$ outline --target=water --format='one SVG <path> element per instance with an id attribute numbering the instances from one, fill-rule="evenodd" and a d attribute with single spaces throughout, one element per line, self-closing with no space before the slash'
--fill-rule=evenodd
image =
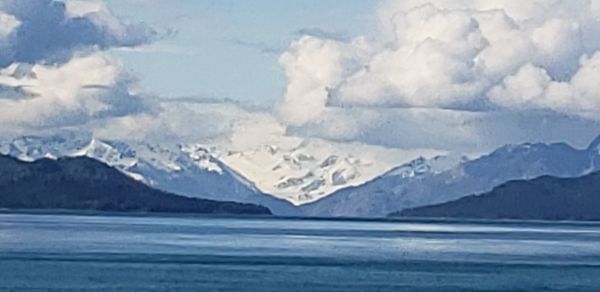
<path id="1" fill-rule="evenodd" d="M 590 223 L 460 222 L 426 222 L 336 221 L 256 218 L 182 217 L 135 217 L 111 216 L 0 214 L 0 290 L 23 291 L 349 291 L 600 291 L 600 224 Z"/>

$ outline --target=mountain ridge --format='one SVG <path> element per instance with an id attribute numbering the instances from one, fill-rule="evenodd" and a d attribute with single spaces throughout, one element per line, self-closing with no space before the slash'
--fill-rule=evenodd
<path id="1" fill-rule="evenodd" d="M 15 209 L 63 209 L 131 212 L 173 212 L 223 214 L 248 214 L 267 215 L 271 214 L 268 208 L 252 204 L 245 204 L 233 202 L 224 202 L 195 198 L 190 198 L 160 191 L 129 177 L 110 166 L 92 158 L 84 157 L 49 159 L 41 159 L 31 162 L 25 162 L 9 156 L 0 155 L 0 208 Z"/>
<path id="2" fill-rule="evenodd" d="M 527 143 L 503 146 L 487 154 L 474 159 L 463 161 L 457 165 L 438 173 L 424 173 L 414 176 L 382 176 L 358 187 L 341 190 L 315 203 L 302 206 L 303 214 L 316 217 L 384 217 L 391 213 L 404 209 L 450 201 L 467 195 L 487 192 L 501 184 L 514 179 L 529 179 L 545 175 L 552 175 L 562 177 L 574 177 L 584 175 L 600 169 L 600 155 L 593 141 L 588 148 L 576 149 L 565 143 Z M 600 141 L 597 137 L 594 141 Z"/>
<path id="3" fill-rule="evenodd" d="M 456 200 L 439 204 L 407 209 L 389 215 L 395 217 L 432 217 L 482 219 L 508 219 L 531 220 L 600 220 L 600 171 L 579 177 L 569 178 L 562 178 L 550 176 L 543 176 L 530 180 L 514 180 L 496 187 L 491 191 L 483 194 L 466 196 Z"/>
<path id="4" fill-rule="evenodd" d="M 384 217 L 399 210 L 451 201 L 467 195 L 484 193 L 505 182 L 517 179 L 529 179 L 545 175 L 568 177 L 580 176 L 600 169 L 600 137 L 596 138 L 584 149 L 577 149 L 565 143 L 529 143 L 504 145 L 491 152 L 473 159 L 457 154 L 439 155 L 429 158 L 421 157 L 394 167 L 360 184 L 344 186 L 331 194 L 299 206 L 260 190 L 256 182 L 249 179 L 235 167 L 230 167 L 232 161 L 225 162 L 220 159 L 218 153 L 232 150 L 215 149 L 197 144 L 177 145 L 171 148 L 147 143 L 140 144 L 101 140 L 85 137 L 64 135 L 54 137 L 57 145 L 38 137 L 24 137 L 0 146 L 0 153 L 7 153 L 24 160 L 33 160 L 46 157 L 53 158 L 64 156 L 85 156 L 98 159 L 151 186 L 169 192 L 193 197 L 251 203 L 267 206 L 275 215 L 319 217 Z M 289 154 L 285 149 L 264 149 L 267 156 L 274 152 L 280 154 L 273 156 L 274 162 Z M 332 165 L 328 155 L 309 165 Z M 293 146 L 294 151 L 300 150 L 296 154 L 308 155 L 306 149 Z M 305 141 L 299 146 L 307 146 Z M 332 151 L 323 151 L 326 155 Z"/>
<path id="5" fill-rule="evenodd" d="M 85 156 L 99 160 L 115 168 L 131 177 L 152 187 L 168 192 L 186 196 L 223 201 L 232 201 L 257 204 L 266 206 L 275 213 L 295 214 L 296 210 L 291 204 L 259 192 L 240 176 L 235 176 L 233 171 L 229 171 L 225 165 L 213 162 L 210 155 L 195 158 L 184 152 L 181 146 L 166 147 L 147 143 L 128 143 L 120 141 L 107 141 L 94 138 L 90 135 L 68 132 L 45 136 L 22 136 L 2 145 L 0 149 L 0 154 L 6 154 L 24 161 L 33 161 L 44 158 L 77 157 Z"/>

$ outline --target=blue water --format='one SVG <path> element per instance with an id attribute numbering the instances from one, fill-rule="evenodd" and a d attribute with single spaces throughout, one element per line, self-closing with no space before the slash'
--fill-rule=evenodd
<path id="1" fill-rule="evenodd" d="M 74 215 L 0 214 L 0 290 L 19 291 L 312 291 L 600 291 L 600 224 L 588 223 L 461 222 L 415 222 L 339 221 L 256 218 L 85 216 Z"/>

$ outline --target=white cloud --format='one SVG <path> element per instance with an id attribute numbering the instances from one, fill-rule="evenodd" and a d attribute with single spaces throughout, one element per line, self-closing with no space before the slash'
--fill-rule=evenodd
<path id="1" fill-rule="evenodd" d="M 522 67 L 516 74 L 506 77 L 502 83 L 491 90 L 488 95 L 490 99 L 497 104 L 507 108 L 538 108 L 551 110 L 561 113 L 572 115 L 577 115 L 596 120 L 600 120 L 600 85 L 597 80 L 600 73 L 600 51 L 591 56 L 583 55 L 579 63 L 579 68 L 569 81 L 554 81 L 544 69 L 528 64 Z"/>
<path id="2" fill-rule="evenodd" d="M 44 0 L 0 0 L 0 50 L 0 84 L 0 131 L 49 131 L 62 127 L 92 130 L 99 138 L 158 142 L 224 144 L 234 149 L 244 150 L 299 137 L 316 137 L 357 145 L 362 143 L 402 149 L 437 149 L 473 152 L 489 150 L 501 144 L 531 141 L 569 141 L 581 146 L 600 129 L 598 91 L 600 32 L 596 17 L 600 11 L 597 1 L 485 1 L 448 0 L 432 1 L 406 0 L 384 2 L 379 11 L 380 30 L 376 34 L 351 38 L 331 38 L 324 33 L 301 37 L 278 59 L 289 81 L 285 95 L 275 109 L 253 109 L 232 102 L 176 100 L 155 102 L 141 97 L 135 83 L 117 61 L 100 52 L 104 49 L 138 51 L 171 49 L 148 44 L 154 35 L 150 29 L 121 22 L 102 2 L 73 0 L 65 2 Z M 20 19 L 34 12 L 45 11 L 40 20 Z M 42 36 L 57 35 L 56 39 L 46 40 Z"/>
<path id="3" fill-rule="evenodd" d="M 0 10 L 0 39 L 6 38 L 7 37 L 13 33 L 14 31 L 21 23 L 17 18 L 12 15 L 4 13 Z"/>
<path id="4" fill-rule="evenodd" d="M 59 65 L 37 65 L 15 64 L 0 70 L 0 87 L 4 89 L 0 97 L 0 123 L 5 126 L 34 127 L 59 126 L 85 123 L 89 119 L 122 114 L 135 111 L 142 106 L 138 97 L 131 96 L 128 92 L 127 85 L 123 83 L 124 75 L 120 65 L 104 54 L 94 54 L 86 56 L 75 57 L 65 64 Z M 13 92 L 12 97 L 6 92 Z"/>
<path id="5" fill-rule="evenodd" d="M 531 64 L 527 64 L 522 67 L 513 75 L 507 76 L 503 81 L 502 85 L 494 87 L 488 94 L 491 101 L 496 104 L 506 107 L 536 106 L 542 103 L 545 96 L 545 91 L 551 81 L 551 78 L 544 69 L 535 66 Z"/>
<path id="6" fill-rule="evenodd" d="M 472 152 L 489 150 L 502 144 L 532 141 L 567 141 L 582 146 L 600 130 L 600 90 L 597 80 L 600 63 L 600 0 L 558 0 L 554 1 L 520 0 L 495 1 L 491 0 L 393 0 L 382 3 L 377 12 L 379 32 L 347 40 L 323 36 L 305 36 L 294 42 L 280 60 L 288 78 L 286 94 L 277 110 L 279 119 L 286 125 L 288 135 L 313 136 L 348 142 L 353 141 L 403 148 L 433 148 Z"/>
<path id="7" fill-rule="evenodd" d="M 149 111 L 152 102 L 135 93 L 135 82 L 118 61 L 101 51 L 112 47 L 135 46 L 147 43 L 152 39 L 152 31 L 142 26 L 125 24 L 113 15 L 103 2 L 93 1 L 13 0 L 0 0 L 0 125 L 0 134 L 50 130 L 63 127 L 86 127 L 95 121 Z"/>
<path id="8" fill-rule="evenodd" d="M 285 98 L 280 108 L 280 116 L 291 124 L 301 124 L 314 118 L 319 116 L 326 105 L 328 96 L 328 88 L 335 86 L 340 81 L 343 70 L 343 52 L 339 43 L 334 41 L 321 39 L 309 36 L 305 36 L 292 44 L 289 51 L 283 54 L 279 60 L 281 65 L 285 68 L 285 72 L 288 79 L 288 84 L 285 95 Z M 302 108 L 301 112 L 297 108 Z"/>
<path id="9" fill-rule="evenodd" d="M 103 13 L 109 11 L 105 3 L 100 1 L 78 0 L 65 0 L 66 11 L 65 11 L 68 16 L 72 18 L 75 17 L 83 17 L 90 14 L 95 13 Z"/>
<path id="10" fill-rule="evenodd" d="M 285 135 L 285 126 L 278 122 L 270 111 L 263 109 L 259 110 L 247 108 L 239 104 L 226 101 L 194 99 L 164 99 L 158 101 L 153 111 L 113 118 L 100 121 L 93 125 L 96 135 L 101 138 L 108 139 L 143 141 L 182 143 L 226 144 L 236 148 L 252 147 L 269 143 L 270 139 L 275 139 Z"/>
<path id="11" fill-rule="evenodd" d="M 113 86 L 116 82 L 116 78 L 120 71 L 120 67 L 113 60 L 106 56 L 101 54 L 89 55 L 91 56 L 77 57 L 71 59 L 68 63 L 61 65 L 41 65 L 37 64 L 31 67 L 30 72 L 23 76 L 15 75 L 20 65 L 15 63 L 3 70 L 0 79 L 0 84 L 9 87 L 19 87 L 27 97 L 35 98 L 50 99 L 60 101 L 66 105 L 71 105 L 77 102 L 77 97 L 86 91 L 97 92 L 100 88 Z"/>
<path id="12" fill-rule="evenodd" d="M 595 62 L 594 53 L 600 49 L 599 6 L 596 0 L 519 1 L 515 0 L 499 1 L 484 0 L 470 1 L 446 1 L 399 0 L 384 2 L 379 11 L 380 33 L 373 38 L 360 37 L 350 41 L 305 37 L 293 43 L 289 51 L 282 56 L 282 64 L 288 75 L 288 87 L 286 97 L 281 107 L 281 113 L 291 125 L 298 126 L 318 121 L 328 107 L 370 107 L 374 108 L 409 107 L 475 110 L 484 111 L 500 108 L 518 111 L 540 109 L 565 114 L 594 118 L 593 112 L 600 113 L 596 101 L 600 96 L 589 76 Z"/>

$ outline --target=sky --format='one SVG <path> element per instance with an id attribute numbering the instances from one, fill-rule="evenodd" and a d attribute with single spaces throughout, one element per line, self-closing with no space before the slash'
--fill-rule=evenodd
<path id="1" fill-rule="evenodd" d="M 263 105 L 273 104 L 284 94 L 286 82 L 282 69 L 278 63 L 278 58 L 287 48 L 292 41 L 304 33 L 344 38 L 366 33 L 374 27 L 375 1 L 348 0 L 342 5 L 337 0 L 311 1 L 284 1 L 262 0 L 255 1 L 209 0 L 185 0 L 167 1 L 145 0 L 109 0 L 108 4 L 114 13 L 126 19 L 148 23 L 165 33 L 165 37 L 154 44 L 145 55 L 137 52 L 118 50 L 113 53 L 121 58 L 128 68 L 136 73 L 143 87 L 148 91 L 164 97 L 191 97 L 226 98 Z"/>
<path id="2" fill-rule="evenodd" d="M 103 139 L 165 143 L 222 144 L 242 150 L 266 144 L 279 144 L 287 138 L 318 139 L 335 143 L 431 152 L 484 153 L 506 144 L 533 142 L 565 142 L 582 148 L 600 132 L 600 0 L 379 0 L 228 1 L 91 0 L 0 0 L 0 138 L 68 131 L 82 131 Z"/>

